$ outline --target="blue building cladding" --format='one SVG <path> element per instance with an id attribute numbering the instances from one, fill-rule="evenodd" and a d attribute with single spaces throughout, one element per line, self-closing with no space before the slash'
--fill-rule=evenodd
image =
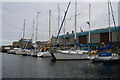
<path id="1" fill-rule="evenodd" d="M 104 28 L 100 29 L 92 30 L 91 29 L 90 34 L 95 34 L 105 33 L 109 32 L 109 28 Z M 120 31 L 120 26 L 116 26 L 118 27 L 111 27 L 110 30 L 111 32 Z M 89 31 L 84 31 L 86 32 L 82 32 L 76 33 L 77 36 L 81 36 L 88 35 L 89 33 Z M 74 37 L 74 34 L 67 34 L 65 35 L 61 35 L 60 38 L 62 38 L 66 37 L 66 38 L 70 37 Z"/>

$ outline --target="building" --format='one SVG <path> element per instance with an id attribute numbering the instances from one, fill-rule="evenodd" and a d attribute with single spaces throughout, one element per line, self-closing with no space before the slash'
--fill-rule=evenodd
<path id="1" fill-rule="evenodd" d="M 13 42 L 12 45 L 14 47 L 18 47 L 18 45 L 19 47 L 18 42 Z"/>
<path id="2" fill-rule="evenodd" d="M 52 45 L 56 44 L 56 36 L 55 38 L 52 34 L 51 41 L 37 41 L 38 48 L 39 47 L 45 47 L 54 46 Z"/>
<path id="3" fill-rule="evenodd" d="M 109 42 L 109 28 L 104 28 L 100 29 L 92 30 L 90 32 L 90 43 L 94 43 L 93 44 L 104 42 L 105 43 Z M 111 42 L 116 43 L 116 42 L 120 42 L 120 34 L 119 36 L 120 32 L 120 26 L 116 26 L 118 27 L 111 27 L 110 30 L 111 38 Z M 74 45 L 74 33 L 69 34 L 61 35 L 59 40 L 60 44 L 69 44 Z M 76 33 L 77 37 L 77 42 L 80 44 L 87 44 L 88 42 L 88 37 L 89 31 L 86 31 L 82 32 Z"/>
<path id="4" fill-rule="evenodd" d="M 21 38 L 18 42 L 16 41 L 12 43 L 12 46 L 15 47 L 24 48 L 31 49 L 33 47 L 32 44 L 33 46 L 32 41 L 31 39 L 23 39 Z"/>
<path id="5" fill-rule="evenodd" d="M 49 41 L 37 41 L 38 48 L 39 47 L 44 47 L 49 46 Z"/>

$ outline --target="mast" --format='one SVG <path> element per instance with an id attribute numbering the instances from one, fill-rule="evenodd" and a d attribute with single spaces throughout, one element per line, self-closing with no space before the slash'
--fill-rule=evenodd
<path id="1" fill-rule="evenodd" d="M 23 31 L 23 35 L 22 44 L 22 48 L 24 48 L 24 44 L 25 32 L 25 20 L 24 18 L 24 22 Z"/>
<path id="2" fill-rule="evenodd" d="M 109 42 L 111 42 L 111 38 L 110 27 L 110 9 L 109 0 L 108 1 L 108 19 L 109 31 Z"/>
<path id="3" fill-rule="evenodd" d="M 66 19 L 65 19 L 63 32 L 64 34 L 64 48 L 66 44 L 65 37 L 65 33 L 66 23 Z"/>
<path id="4" fill-rule="evenodd" d="M 37 37 L 38 27 L 38 23 L 39 13 L 41 12 L 37 12 L 37 22 L 36 29 L 35 28 L 36 32 L 35 44 L 35 51 L 37 48 Z"/>
<path id="5" fill-rule="evenodd" d="M 33 18 L 33 29 L 32 38 L 32 42 L 34 39 L 34 28 L 35 20 Z"/>
<path id="6" fill-rule="evenodd" d="M 51 31 L 50 33 L 51 29 L 51 10 L 49 10 L 49 41 L 52 41 L 50 39 L 51 35 Z"/>
<path id="7" fill-rule="evenodd" d="M 57 35 L 56 40 L 57 43 L 59 36 L 59 35 L 63 25 L 65 19 L 70 5 L 71 3 L 71 1 L 70 1 L 67 7 L 67 11 L 66 9 L 62 22 L 60 26 L 60 28 Z"/>
<path id="8" fill-rule="evenodd" d="M 37 12 L 37 22 L 36 31 L 36 35 L 35 42 L 37 45 L 36 41 L 37 43 L 37 39 L 38 27 L 38 23 L 39 13 L 41 12 Z"/>
<path id="9" fill-rule="evenodd" d="M 89 26 L 89 39 L 88 43 L 92 42 L 90 40 L 90 34 L 91 22 L 90 15 L 91 17 L 91 4 L 89 4 L 89 24 L 88 22 Z"/>
<path id="10" fill-rule="evenodd" d="M 76 0 L 75 5 L 75 26 L 74 30 L 75 28 L 75 33 L 74 38 L 76 42 L 76 32 L 77 20 L 77 0 Z M 77 49 L 77 46 L 75 44 L 75 49 Z"/>
<path id="11" fill-rule="evenodd" d="M 118 44 L 119 39 L 118 38 L 118 34 L 116 26 L 116 24 L 114 16 L 113 10 L 111 2 L 109 2 L 111 10 L 113 23 L 115 28 L 116 34 L 117 44 L 117 48 L 118 50 L 119 42 Z"/>
<path id="12" fill-rule="evenodd" d="M 75 39 L 76 41 L 76 30 L 77 18 L 77 0 L 76 0 L 75 5 L 75 37 L 74 35 Z"/>
<path id="13" fill-rule="evenodd" d="M 60 13 L 59 2 L 58 4 L 58 30 L 59 32 L 60 20 Z"/>
<path id="14" fill-rule="evenodd" d="M 59 32 L 60 20 L 60 13 L 59 2 L 58 4 L 58 30 Z M 59 36 L 58 39 L 57 43 L 59 43 Z"/>

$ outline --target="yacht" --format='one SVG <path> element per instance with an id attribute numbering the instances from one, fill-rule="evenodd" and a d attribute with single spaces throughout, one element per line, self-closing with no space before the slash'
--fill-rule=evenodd
<path id="1" fill-rule="evenodd" d="M 91 59 L 91 56 L 87 53 L 89 53 L 89 51 L 83 50 L 57 50 L 53 52 L 52 51 L 52 55 L 56 58 L 54 59 L 61 60 L 86 60 Z"/>
<path id="2" fill-rule="evenodd" d="M 15 54 L 18 55 L 27 55 L 26 50 L 20 48 L 17 50 L 15 50 Z"/>
<path id="3" fill-rule="evenodd" d="M 20 48 L 13 48 L 13 49 L 8 51 L 7 53 L 10 54 L 15 54 L 15 51 L 19 49 Z"/>
<path id="4" fill-rule="evenodd" d="M 104 51 L 106 52 L 101 52 L 97 54 L 99 55 L 95 55 L 97 56 L 93 58 L 92 61 L 93 62 L 103 62 L 115 60 L 118 60 L 119 56 L 118 58 L 118 54 L 113 53 L 115 54 L 108 52 Z"/>
<path id="5" fill-rule="evenodd" d="M 31 56 L 36 57 L 37 57 L 38 52 L 41 52 L 38 50 L 34 50 L 31 52 Z"/>
<path id="6" fill-rule="evenodd" d="M 39 57 L 50 57 L 52 55 L 49 53 L 50 47 L 44 47 L 40 49 L 40 53 L 39 51 L 37 55 Z"/>

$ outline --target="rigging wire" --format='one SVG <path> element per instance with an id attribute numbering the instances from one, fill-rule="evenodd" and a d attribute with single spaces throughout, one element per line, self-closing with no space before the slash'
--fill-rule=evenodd
<path id="1" fill-rule="evenodd" d="M 119 45 L 118 44 L 118 32 L 116 26 L 115 17 L 114 19 L 114 14 L 111 2 L 109 2 L 111 10 L 113 20 L 113 24 L 114 24 L 116 36 L 117 42 L 117 50 Z"/>

